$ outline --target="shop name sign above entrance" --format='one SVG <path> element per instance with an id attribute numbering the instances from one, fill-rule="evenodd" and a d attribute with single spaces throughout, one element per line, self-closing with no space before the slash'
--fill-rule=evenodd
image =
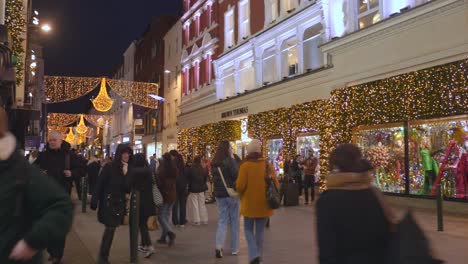
<path id="1" fill-rule="evenodd" d="M 226 118 L 230 117 L 244 114 L 248 114 L 248 107 L 244 107 L 236 109 L 221 113 L 221 118 Z"/>

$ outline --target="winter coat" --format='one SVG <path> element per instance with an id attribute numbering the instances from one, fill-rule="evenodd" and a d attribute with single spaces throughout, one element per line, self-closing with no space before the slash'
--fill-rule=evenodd
<path id="1" fill-rule="evenodd" d="M 90 194 L 94 194 L 97 181 L 101 167 L 101 166 L 98 161 L 92 161 L 94 162 L 90 162 L 87 166 L 87 172 L 88 178 L 89 192 Z"/>
<path id="2" fill-rule="evenodd" d="M 151 216 L 155 215 L 156 213 L 152 190 L 153 183 L 152 174 L 149 168 L 141 167 L 133 168 L 132 173 L 132 188 L 139 191 L 140 195 L 140 219 L 146 219 Z"/>
<path id="3" fill-rule="evenodd" d="M 265 179 L 266 175 L 266 161 L 262 158 L 254 160 L 245 160 L 240 167 L 239 174 L 236 183 L 236 190 L 239 192 L 241 203 L 240 213 L 245 217 L 254 218 L 267 218 L 272 216 L 275 212 L 269 206 L 266 197 L 266 183 Z M 277 179 L 275 171 L 272 165 L 268 163 L 269 169 L 269 174 L 268 176 L 272 178 L 274 183 L 279 187 L 279 183 Z"/>
<path id="4" fill-rule="evenodd" d="M 5 264 L 37 264 L 42 263 L 41 254 L 39 254 L 29 261 L 25 262 L 16 262 L 9 259 L 9 255 L 16 244 L 19 240 L 24 239 L 32 247 L 36 249 L 41 250 L 63 239 L 67 234 L 71 227 L 73 215 L 73 206 L 69 196 L 57 182 L 41 173 L 37 167 L 32 166 L 22 158 L 17 150 L 6 160 L 0 160 L 0 263 Z M 28 180 L 23 192 L 23 208 L 24 212 L 19 218 L 14 216 L 16 205 L 16 199 L 17 195 L 16 184 L 17 175 L 21 173 L 25 173 Z"/>
<path id="5" fill-rule="evenodd" d="M 178 171 L 177 182 L 177 192 L 184 193 L 186 193 L 188 189 L 189 180 L 188 179 L 188 169 L 183 163 L 177 163 L 176 161 L 176 167 Z"/>
<path id="6" fill-rule="evenodd" d="M 70 144 L 64 141 L 62 144 L 60 149 L 56 150 L 50 149 L 47 144 L 46 149 L 44 152 L 39 153 L 38 157 L 33 164 L 37 165 L 41 170 L 45 171 L 48 176 L 56 180 L 67 192 L 71 192 L 72 182 L 73 177 L 80 177 L 84 174 L 86 169 L 81 161 L 77 157 L 77 156 L 70 151 Z M 63 172 L 66 168 L 66 157 L 69 157 L 69 169 L 72 173 L 72 177 L 65 177 Z"/>
<path id="7" fill-rule="evenodd" d="M 208 175 L 208 171 L 207 169 L 200 166 L 193 165 L 188 169 L 189 191 L 191 193 L 200 193 L 204 192 L 208 190 L 207 183 Z"/>
<path id="8" fill-rule="evenodd" d="M 123 175 L 123 165 L 121 161 L 121 156 L 124 149 L 129 148 L 127 145 L 119 145 L 116 151 L 115 159 L 111 162 L 106 164 L 99 175 L 94 195 L 91 200 L 91 209 L 98 207 L 98 221 L 103 224 L 110 227 L 117 227 L 123 223 L 124 217 L 126 214 L 126 194 L 130 192 L 131 182 L 132 168 L 129 163 L 127 175 Z"/>
<path id="9" fill-rule="evenodd" d="M 226 182 L 227 187 L 231 188 L 235 188 L 235 183 L 237 179 L 239 170 L 240 163 L 234 159 L 230 158 L 231 157 L 226 157 L 223 161 L 220 167 Z M 212 170 L 213 177 L 214 193 L 215 197 L 220 198 L 230 197 L 229 196 L 220 175 L 217 167 L 213 165 Z"/>
<path id="10" fill-rule="evenodd" d="M 366 182 L 364 187 L 360 187 L 358 182 L 347 181 L 343 186 L 333 187 L 322 194 L 319 199 L 316 206 L 317 216 L 317 226 L 319 249 L 319 258 L 321 264 L 368 264 L 383 263 L 386 250 L 389 238 L 389 224 L 386 218 L 378 200 L 374 193 L 369 187 L 369 182 Z M 357 174 L 341 173 L 335 177 L 344 182 L 348 179 L 359 178 L 351 176 Z M 331 183 L 336 186 L 335 182 Z"/>
<path id="11" fill-rule="evenodd" d="M 157 185 L 163 197 L 163 202 L 167 204 L 171 204 L 175 203 L 176 199 L 176 190 L 177 178 L 179 177 L 179 173 L 177 169 L 175 169 L 172 173 L 168 171 L 166 171 L 163 165 L 160 165 L 158 170 Z"/>

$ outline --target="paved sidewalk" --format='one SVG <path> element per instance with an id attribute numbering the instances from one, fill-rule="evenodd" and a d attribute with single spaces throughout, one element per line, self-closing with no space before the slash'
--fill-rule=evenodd
<path id="1" fill-rule="evenodd" d="M 318 264 L 317 255 L 317 244 L 315 234 L 315 221 L 314 206 L 304 206 L 283 208 L 279 209 L 271 221 L 271 228 L 265 232 L 265 253 L 264 260 L 265 264 L 301 263 Z M 164 245 L 156 245 L 156 254 L 150 259 L 145 259 L 141 256 L 139 263 L 159 263 L 176 264 L 180 263 L 209 264 L 213 263 L 234 264 L 243 264 L 248 263 L 248 257 L 247 246 L 241 224 L 241 246 L 239 256 L 230 256 L 229 243 L 226 244 L 225 253 L 225 258 L 219 260 L 214 258 L 214 244 L 216 228 L 216 218 L 217 214 L 215 205 L 208 205 L 210 220 L 208 226 L 188 226 L 184 228 L 173 228 L 177 235 L 176 243 L 172 249 Z M 435 253 L 447 263 L 454 264 L 467 263 L 468 253 L 467 247 L 468 243 L 468 218 L 452 216 L 445 216 L 445 232 L 436 232 L 436 218 L 435 213 L 424 211 L 416 211 L 415 215 L 431 240 Z M 66 264 L 73 263 L 95 263 L 88 256 L 96 258 L 98 251 L 103 230 L 103 226 L 97 222 L 95 212 L 89 211 L 85 214 L 77 210 L 74 225 L 77 237 L 70 236 L 69 240 L 79 239 L 86 248 L 72 254 L 70 253 L 79 247 L 66 247 Z M 129 263 L 129 253 L 128 226 L 123 226 L 117 231 L 111 252 L 111 264 L 118 264 Z M 69 256 L 76 254 L 80 256 L 78 262 L 71 262 Z M 151 233 L 154 242 L 159 234 L 159 230 Z M 401 208 L 398 213 L 403 214 Z"/>

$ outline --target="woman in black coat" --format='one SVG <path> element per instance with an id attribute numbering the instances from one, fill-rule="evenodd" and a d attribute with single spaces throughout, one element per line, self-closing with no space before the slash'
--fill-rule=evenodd
<path id="1" fill-rule="evenodd" d="M 202 156 L 196 156 L 194 160 L 194 164 L 188 169 L 189 191 L 189 200 L 192 206 L 192 219 L 194 225 L 208 224 L 208 216 L 207 209 L 205 203 L 205 193 L 208 189 L 207 187 L 208 171 L 204 162 L 202 162 Z"/>
<path id="2" fill-rule="evenodd" d="M 91 201 L 91 209 L 96 210 L 99 206 L 98 215 L 98 221 L 106 226 L 103 236 L 99 256 L 98 263 L 107 264 L 110 250 L 116 228 L 123 223 L 126 212 L 126 194 L 130 192 L 130 177 L 132 170 L 130 165 L 133 156 L 132 149 L 127 144 L 120 144 L 117 149 L 114 160 L 104 166 L 99 176 L 94 194 Z"/>
<path id="3" fill-rule="evenodd" d="M 360 150 L 357 146 L 350 144 L 344 144 L 337 147 L 330 155 L 329 162 L 332 173 L 326 177 L 328 190 L 321 195 L 317 203 L 317 226 L 320 264 L 367 264 L 384 263 L 385 254 L 389 238 L 390 224 L 379 201 L 371 184 L 373 177 L 370 172 L 372 168 L 371 164 L 363 158 Z"/>
<path id="4" fill-rule="evenodd" d="M 88 184 L 89 188 L 88 189 L 90 195 L 94 194 L 97 180 L 101 166 L 99 161 L 96 156 L 92 156 L 87 165 Z"/>
<path id="5" fill-rule="evenodd" d="M 149 217 L 156 215 L 156 207 L 154 203 L 152 189 L 153 183 L 152 172 L 149 168 L 145 155 L 141 153 L 135 155 L 133 159 L 132 186 L 135 190 L 139 191 L 140 195 L 140 200 L 139 207 L 140 205 L 139 223 L 141 238 L 141 245 L 139 248 L 139 250 L 145 253 L 145 258 L 149 258 L 155 251 L 152 245 L 151 240 L 148 229 L 147 222 Z"/>

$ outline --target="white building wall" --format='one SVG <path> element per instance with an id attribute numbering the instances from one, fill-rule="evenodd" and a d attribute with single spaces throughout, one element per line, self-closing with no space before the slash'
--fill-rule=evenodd
<path id="1" fill-rule="evenodd" d="M 468 26 L 468 2 L 464 0 L 440 0 L 428 3 L 381 22 L 373 26 L 328 42 L 321 47 L 322 51 L 332 57 L 327 67 L 316 72 L 306 73 L 298 77 L 279 82 L 230 99 L 207 105 L 207 102 L 214 102 L 217 98 L 207 98 L 183 107 L 179 121 L 181 128 L 188 128 L 222 120 L 221 113 L 248 106 L 249 114 L 285 107 L 317 99 L 328 99 L 332 90 L 384 78 L 462 59 L 468 57 L 468 35 L 466 30 Z M 324 24 L 324 28 L 329 29 L 333 32 L 334 24 L 341 22 L 330 18 L 333 24 Z M 244 48 L 241 46 L 227 55 L 237 57 L 243 55 L 235 52 Z M 263 41 L 256 46 L 267 45 Z M 330 17 L 334 17 L 334 13 L 329 13 Z M 217 68 L 220 62 L 223 56 L 217 62 Z M 330 8 L 331 12 L 339 9 Z"/>
<path id="2" fill-rule="evenodd" d="M 177 117 L 179 114 L 179 106 L 181 102 L 181 76 L 180 59 L 182 55 L 182 26 L 179 20 L 168 32 L 164 37 L 165 47 L 164 51 L 165 53 L 165 68 L 168 72 L 164 73 L 164 95 L 165 99 L 164 106 L 164 112 L 165 114 L 163 131 L 162 131 L 163 153 L 173 149 L 177 149 L 177 138 L 178 132 Z"/>

